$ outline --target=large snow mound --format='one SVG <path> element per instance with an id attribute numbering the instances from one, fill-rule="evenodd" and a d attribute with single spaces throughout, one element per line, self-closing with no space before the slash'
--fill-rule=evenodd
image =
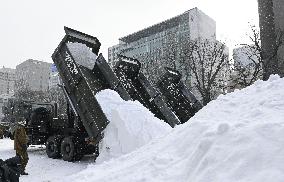
<path id="1" fill-rule="evenodd" d="M 220 97 L 216 100 L 211 102 L 186 123 L 175 128 L 166 137 L 157 139 L 131 153 L 98 165 L 91 165 L 86 169 L 68 178 L 67 181 L 71 181 L 130 182 L 209 182 L 213 181 L 218 182 L 284 182 L 284 176 L 284 83 L 284 79 L 277 76 L 271 76 L 268 81 L 258 81 L 253 85 L 247 88 Z"/>
<path id="2" fill-rule="evenodd" d="M 104 90 L 99 92 L 96 96 L 103 110 L 107 117 L 110 122 L 104 132 L 104 137 L 100 143 L 100 154 L 95 163 L 101 163 L 108 160 L 112 159 L 128 153 L 148 143 L 153 139 L 164 136 L 164 135 L 169 133 L 172 129 L 168 124 L 161 120 L 157 118 L 147 109 L 143 105 L 137 101 L 126 101 L 122 100 L 117 92 L 110 90 Z"/>

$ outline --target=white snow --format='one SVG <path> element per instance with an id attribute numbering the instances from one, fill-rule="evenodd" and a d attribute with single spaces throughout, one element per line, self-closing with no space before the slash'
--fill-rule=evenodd
<path id="1" fill-rule="evenodd" d="M 74 163 L 70 163 L 59 159 L 52 159 L 48 158 L 45 152 L 45 148 L 40 146 L 34 147 L 29 147 L 28 152 L 29 156 L 29 160 L 26 171 L 30 174 L 27 176 L 20 176 L 20 182 L 41 182 L 60 181 L 63 177 L 71 175 L 86 168 L 89 163 L 92 163 L 93 159 L 93 156 L 88 156 L 84 157 L 82 161 Z M 4 160 L 15 156 L 16 154 L 13 148 L 14 146 L 13 141 L 9 139 L 0 139 L 0 158 Z"/>
<path id="2" fill-rule="evenodd" d="M 280 182 L 284 181 L 284 114 L 284 79 L 281 79 L 277 76 L 273 76 L 266 82 L 258 81 L 252 86 L 242 90 L 224 96 L 220 96 L 217 100 L 210 103 L 185 124 L 177 127 L 167 136 L 163 138 L 157 139 L 137 150 L 114 160 L 97 165 L 89 165 L 87 169 L 73 175 L 66 180 L 69 181 L 102 181 L 110 182 L 114 181 L 125 182 L 140 182 L 144 181 L 151 182 L 207 182 L 211 181 L 222 182 L 245 182 L 249 181 L 256 182 Z"/>
<path id="3" fill-rule="evenodd" d="M 97 55 L 92 52 L 90 48 L 88 48 L 85 44 L 77 43 L 67 43 L 67 47 L 68 47 L 73 57 L 77 64 L 84 66 L 90 69 L 93 69 L 97 56 Z"/>
<path id="4" fill-rule="evenodd" d="M 96 96 L 103 109 L 103 110 L 110 122 L 105 131 L 104 132 L 104 137 L 100 145 L 100 154 L 96 162 L 101 163 L 105 161 L 128 153 L 150 142 L 152 139 L 163 136 L 169 133 L 172 129 L 168 124 L 154 117 L 154 115 L 140 103 L 137 101 L 125 101 L 121 99 L 119 95 L 115 91 L 109 90 L 105 90 L 100 92 Z"/>
<path id="5" fill-rule="evenodd" d="M 284 91 L 284 79 L 272 75 L 268 81 L 258 81 L 252 86 L 220 97 L 216 100 L 211 102 L 186 123 L 172 129 L 157 119 L 137 102 L 126 102 L 121 100 L 117 94 L 110 91 L 99 93 L 97 97 L 102 104 L 103 109 L 111 122 L 105 131 L 105 137 L 102 143 L 101 155 L 96 163 L 92 163 L 91 159 L 85 158 L 83 162 L 70 163 L 59 160 L 48 159 L 41 149 L 29 149 L 30 160 L 27 170 L 31 175 L 22 177 L 20 181 L 61 181 L 136 182 L 249 182 L 284 182 L 284 176 Z M 0 140 L 0 158 L 7 158 L 14 155 L 11 140 Z"/>
<path id="6" fill-rule="evenodd" d="M 178 73 L 170 70 L 167 71 L 171 73 L 171 74 L 178 75 Z"/>
<path id="7" fill-rule="evenodd" d="M 96 159 L 96 164 L 102 163 L 128 153 L 148 143 L 155 138 L 161 137 L 169 133 L 172 129 L 168 124 L 154 117 L 154 115 L 140 103 L 136 101 L 123 101 L 115 91 L 109 90 L 104 90 L 97 94 L 96 96 L 110 122 L 104 132 L 104 137 L 100 144 L 100 156 Z M 31 174 L 28 176 L 21 177 L 22 180 L 27 181 L 62 181 L 62 178 L 70 175 L 82 170 L 89 164 L 93 163 L 93 156 L 86 156 L 81 162 L 71 163 L 60 160 L 49 159 L 45 153 L 45 148 L 40 148 L 37 146 L 34 148 L 29 147 L 28 151 L 30 159 L 26 170 Z M 0 140 L 0 159 L 6 159 L 15 156 L 15 152 L 13 149 L 13 141 L 7 139 L 3 140 Z"/>
<path id="8" fill-rule="evenodd" d="M 126 58 L 124 58 L 123 61 L 126 62 L 133 64 L 137 64 L 136 65 L 139 63 L 135 60 L 133 60 Z"/>

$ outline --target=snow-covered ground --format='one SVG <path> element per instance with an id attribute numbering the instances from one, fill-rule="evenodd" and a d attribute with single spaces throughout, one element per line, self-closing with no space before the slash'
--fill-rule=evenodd
<path id="1" fill-rule="evenodd" d="M 111 104 L 102 106 L 108 117 L 112 122 L 105 131 L 105 138 L 101 145 L 102 159 L 95 164 L 90 157 L 80 162 L 70 163 L 59 160 L 48 159 L 43 150 L 39 149 L 29 149 L 30 159 L 27 170 L 31 175 L 22 177 L 20 181 L 65 181 L 132 182 L 249 182 L 284 182 L 284 176 L 284 79 L 272 75 L 267 82 L 259 81 L 249 87 L 220 97 L 216 100 L 211 102 L 186 123 L 170 130 L 167 125 L 162 124 L 137 102 L 125 102 L 110 92 L 102 93 L 98 100 L 103 103 L 109 99 Z M 12 141 L 6 140 L 0 140 L 0 159 L 14 156 Z M 127 131 L 128 135 L 123 136 L 118 133 Z M 129 128 L 125 129 L 125 123 L 129 123 Z M 157 129 L 157 135 L 154 134 Z"/>
<path id="2" fill-rule="evenodd" d="M 83 158 L 81 162 L 72 163 L 66 162 L 62 160 L 57 160 L 48 158 L 45 152 L 45 148 L 39 146 L 34 147 L 29 147 L 28 151 L 29 155 L 29 162 L 26 171 L 30 174 L 27 176 L 20 176 L 20 182 L 39 182 L 60 181 L 64 177 L 71 175 L 80 171 L 87 168 L 87 164 L 93 163 L 93 156 L 87 156 Z M 0 159 L 7 159 L 15 156 L 15 152 L 13 149 L 14 144 L 12 140 L 8 139 L 0 139 Z"/>

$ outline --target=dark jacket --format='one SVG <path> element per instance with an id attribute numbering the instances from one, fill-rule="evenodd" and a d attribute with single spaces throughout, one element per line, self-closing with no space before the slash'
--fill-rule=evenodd
<path id="1" fill-rule="evenodd" d="M 17 156 L 12 158 L 11 158 L 4 161 L 0 159 L 0 182 L 19 182 L 20 170 L 21 163 L 20 162 L 21 160 L 19 156 Z"/>

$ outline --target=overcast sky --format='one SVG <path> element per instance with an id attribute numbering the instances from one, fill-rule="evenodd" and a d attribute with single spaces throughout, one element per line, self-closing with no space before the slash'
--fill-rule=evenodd
<path id="1" fill-rule="evenodd" d="M 257 0 L 79 0 L 1 0 L 0 5 L 0 66 L 14 68 L 20 63 L 29 58 L 48 62 L 52 62 L 51 55 L 63 37 L 64 33 L 63 26 L 67 26 L 92 35 L 97 37 L 102 44 L 101 51 L 106 59 L 107 57 L 107 48 L 118 43 L 119 38 L 172 17 L 180 14 L 192 8 L 197 7 L 206 14 L 215 19 L 217 26 L 217 38 L 227 42 L 230 47 L 238 43 L 247 42 L 246 33 L 249 33 L 249 23 L 258 25 L 258 21 Z"/>

